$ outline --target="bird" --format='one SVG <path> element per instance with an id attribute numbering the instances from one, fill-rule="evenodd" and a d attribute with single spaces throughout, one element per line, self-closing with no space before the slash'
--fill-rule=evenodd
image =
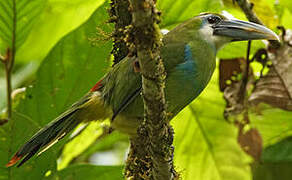
<path id="1" fill-rule="evenodd" d="M 202 13 L 185 21 L 174 28 L 162 37 L 162 45 L 160 48 L 160 54 L 163 60 L 166 73 L 165 86 L 165 95 L 167 110 L 169 120 L 176 116 L 180 111 L 194 100 L 204 89 L 207 85 L 215 69 L 216 63 L 216 52 L 225 45 L 234 41 L 239 41 L 265 39 L 270 40 L 279 40 L 278 36 L 272 31 L 264 26 L 255 23 L 243 21 L 235 19 L 230 19 L 220 14 L 214 13 Z M 18 150 L 6 165 L 8 167 L 15 165 L 18 161 L 23 160 L 16 166 L 19 167 L 37 153 L 39 155 L 72 131 L 78 124 L 98 120 L 111 119 L 111 125 L 114 129 L 127 134 L 131 137 L 135 136 L 137 128 L 143 120 L 144 116 L 144 108 L 141 93 L 142 88 L 141 75 L 137 68 L 138 57 L 132 56 L 127 56 L 117 64 L 106 74 L 82 97 L 67 110 L 40 130 L 34 135 L 22 146 Z"/>

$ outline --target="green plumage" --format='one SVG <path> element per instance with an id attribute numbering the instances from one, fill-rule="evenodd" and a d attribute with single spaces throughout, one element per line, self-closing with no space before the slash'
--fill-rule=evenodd
<path id="1" fill-rule="evenodd" d="M 236 20 L 229 20 L 221 15 L 208 13 L 205 13 L 188 20 L 175 28 L 163 37 L 163 45 L 160 50 L 161 54 L 167 74 L 165 91 L 168 114 L 171 114 L 170 119 L 178 113 L 198 96 L 207 85 L 215 68 L 216 53 L 223 45 L 232 41 L 258 39 L 270 39 L 277 40 L 278 37 L 270 30 L 262 26 L 252 23 Z M 143 102 L 140 94 L 141 90 L 141 76 L 139 72 L 135 72 L 134 63 L 137 59 L 134 57 L 126 57 L 104 76 L 89 92 L 70 108 L 41 130 L 35 135 L 24 145 L 23 145 L 6 166 L 11 166 L 21 159 L 24 158 L 20 165 L 26 161 L 37 152 L 41 152 L 74 129 L 79 123 L 96 120 L 112 119 L 112 126 L 116 129 L 132 136 L 136 134 L 136 129 L 143 118 Z"/>

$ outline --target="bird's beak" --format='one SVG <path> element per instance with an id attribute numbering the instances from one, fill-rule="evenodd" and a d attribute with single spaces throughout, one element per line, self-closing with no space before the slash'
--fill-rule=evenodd
<path id="1" fill-rule="evenodd" d="M 278 40 L 279 42 L 279 38 L 274 32 L 267 28 L 261 25 L 255 23 L 237 20 L 223 20 L 218 23 L 214 25 L 213 24 L 214 31 L 214 35 L 224 36 L 229 37 L 234 41 L 251 40 L 261 39 L 274 40 Z"/>

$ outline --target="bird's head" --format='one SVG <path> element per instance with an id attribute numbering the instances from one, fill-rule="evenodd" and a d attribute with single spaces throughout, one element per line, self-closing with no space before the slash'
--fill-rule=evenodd
<path id="1" fill-rule="evenodd" d="M 200 33 L 206 40 L 215 45 L 217 50 L 221 48 L 223 45 L 232 41 L 255 40 L 260 39 L 275 40 L 279 40 L 278 36 L 274 32 L 267 28 L 261 25 L 255 23 L 249 22 L 233 19 L 229 19 L 224 16 L 219 14 L 209 13 L 203 13 L 196 17 L 201 21 Z"/>

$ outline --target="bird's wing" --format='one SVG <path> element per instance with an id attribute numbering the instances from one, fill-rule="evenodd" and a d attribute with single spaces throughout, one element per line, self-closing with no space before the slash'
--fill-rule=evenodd
<path id="1" fill-rule="evenodd" d="M 134 67 L 134 63 L 138 59 L 134 57 L 125 57 L 122 61 L 115 65 L 111 71 L 104 77 L 102 84 L 103 84 L 102 91 L 103 96 L 106 103 L 108 105 L 112 108 L 113 112 L 112 121 L 120 113 L 126 110 L 128 116 L 139 116 L 143 115 L 143 104 L 142 99 L 140 95 L 142 87 L 141 77 L 140 73 L 135 71 Z M 169 72 L 179 64 L 185 62 L 185 43 L 182 42 L 172 41 L 173 35 L 170 34 L 163 37 L 164 45 L 161 49 L 161 56 L 163 60 L 167 74 Z"/>
<path id="2" fill-rule="evenodd" d="M 139 96 L 142 90 L 142 87 L 140 87 L 138 88 L 124 100 L 117 110 L 113 113 L 113 115 L 111 119 L 113 121 L 117 115 L 125 110 L 128 106 L 130 104 Z"/>
<path id="3" fill-rule="evenodd" d="M 104 78 L 102 84 L 103 84 L 102 93 L 104 99 L 106 104 L 112 108 L 113 112 L 112 120 L 120 113 L 127 108 L 130 103 L 140 94 L 141 90 L 141 76 L 139 72 L 135 72 L 134 67 L 134 63 L 137 58 L 131 57 L 133 58 L 126 57 L 121 61 L 113 67 L 113 68 Z"/>

